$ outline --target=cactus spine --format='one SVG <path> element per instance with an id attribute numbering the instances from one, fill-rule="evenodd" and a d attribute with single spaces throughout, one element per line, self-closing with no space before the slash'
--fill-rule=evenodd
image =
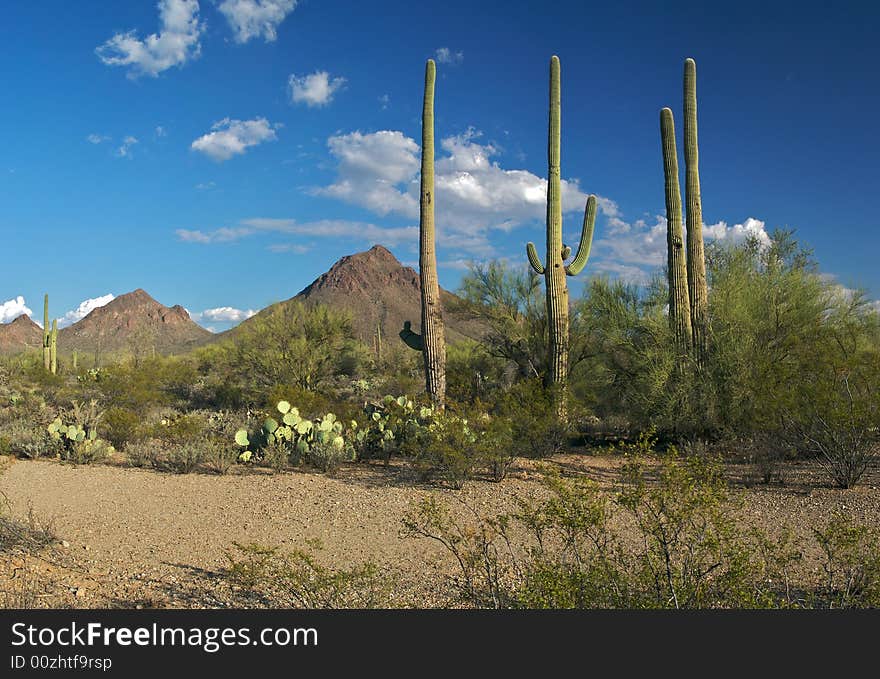
<path id="1" fill-rule="evenodd" d="M 57 319 L 53 319 L 52 328 L 50 335 L 50 370 L 52 374 L 57 374 L 57 336 L 58 334 Z"/>
<path id="2" fill-rule="evenodd" d="M 565 387 L 568 364 L 569 340 L 569 298 L 566 279 L 566 275 L 574 276 L 582 271 L 589 257 L 596 215 L 596 197 L 592 194 L 587 201 L 578 252 L 567 267 L 564 263 L 572 251 L 562 243 L 562 217 L 560 161 L 561 75 L 560 63 L 557 56 L 552 56 L 550 64 L 547 209 L 546 214 L 546 265 L 542 264 L 533 243 L 529 242 L 526 249 L 528 261 L 536 273 L 545 277 L 547 313 L 549 332 L 549 369 L 546 379 L 548 386 Z"/>
<path id="3" fill-rule="evenodd" d="M 680 351 L 686 351 L 691 347 L 692 333 L 688 287 L 688 275 L 686 269 L 684 245 L 682 234 L 682 212 L 673 113 L 668 107 L 660 111 L 660 122 L 665 180 L 665 193 L 667 224 L 667 236 L 669 299 L 669 320 L 676 344 Z"/>
<path id="4" fill-rule="evenodd" d="M 51 332 L 49 322 L 49 301 L 48 294 L 44 294 L 44 312 L 43 335 L 43 358 L 44 368 L 46 372 L 51 372 L 51 359 L 50 355 L 51 343 Z"/>
<path id="5" fill-rule="evenodd" d="M 430 59 L 426 62 L 422 125 L 420 216 L 420 276 L 421 298 L 421 336 L 411 330 L 408 321 L 399 335 L 410 347 L 420 349 L 423 353 L 426 377 L 426 390 L 432 400 L 441 407 L 445 402 L 446 382 L 446 355 L 445 338 L 436 262 L 434 203 L 434 95 L 436 72 L 435 62 Z"/>
<path id="6" fill-rule="evenodd" d="M 698 361 L 702 360 L 707 349 L 708 335 L 708 297 L 702 227 L 702 214 L 698 158 L 696 78 L 696 68 L 694 59 L 689 58 L 685 60 L 684 73 L 684 155 L 686 167 L 686 183 L 687 271 L 693 343 Z"/>

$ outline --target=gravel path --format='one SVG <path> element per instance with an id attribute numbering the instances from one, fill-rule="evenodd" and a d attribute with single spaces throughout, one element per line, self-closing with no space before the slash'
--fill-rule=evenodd
<path id="1" fill-rule="evenodd" d="M 218 607 L 230 604 L 227 586 L 217 572 L 227 563 L 223 551 L 237 542 L 305 549 L 308 540 L 318 538 L 323 545 L 319 560 L 340 568 L 370 561 L 394 570 L 398 605 L 429 605 L 442 602 L 431 589 L 453 565 L 442 549 L 425 540 L 405 539 L 400 534 L 402 517 L 415 501 L 428 494 L 448 492 L 406 480 L 400 469 L 355 464 L 333 477 L 299 471 L 273 475 L 258 471 L 220 476 L 205 474 L 178 475 L 107 465 L 77 467 L 52 461 L 18 461 L 0 477 L 0 490 L 7 496 L 12 516 L 27 517 L 30 509 L 42 522 L 50 522 L 61 543 L 37 556 L 6 555 L 0 566 L 1 581 L 24 567 L 37 575 L 40 591 L 32 592 L 28 604 L 86 607 Z M 772 531 L 788 525 L 800 537 L 809 538 L 812 526 L 822 526 L 835 511 L 845 511 L 863 523 L 880 526 L 880 489 L 874 477 L 866 485 L 849 491 L 813 487 L 797 481 L 786 487 L 743 486 L 745 518 Z M 510 506 L 511 494 L 537 493 L 536 475 L 526 463 L 504 483 L 470 482 L 456 495 L 485 515 Z M 571 472 L 584 472 L 604 485 L 611 484 L 618 461 L 603 457 L 570 456 L 556 461 Z M 815 571 L 818 563 L 804 566 Z"/>

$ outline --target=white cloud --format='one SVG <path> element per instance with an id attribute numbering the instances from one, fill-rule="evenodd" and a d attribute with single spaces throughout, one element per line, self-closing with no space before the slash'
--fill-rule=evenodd
<path id="1" fill-rule="evenodd" d="M 271 252 L 278 253 L 283 253 L 306 254 L 312 250 L 312 246 L 290 243 L 277 243 L 269 246 L 268 248 Z"/>
<path id="2" fill-rule="evenodd" d="M 155 136 L 158 138 L 166 137 L 167 135 L 167 130 L 162 126 L 157 126 L 155 129 Z"/>
<path id="3" fill-rule="evenodd" d="M 139 143 L 138 139 L 132 136 L 126 136 L 123 141 L 122 145 L 117 149 L 116 154 L 118 157 L 125 158 L 133 158 L 131 151 L 133 146 Z"/>
<path id="4" fill-rule="evenodd" d="M 92 133 L 94 134 L 89 134 L 86 138 L 89 143 L 96 145 L 100 144 L 111 139 L 109 136 Z"/>
<path id="5" fill-rule="evenodd" d="M 459 251 L 486 256 L 493 255 L 488 235 L 491 230 L 507 231 L 527 223 L 544 221 L 546 210 L 546 180 L 526 170 L 507 170 L 492 158 L 500 153 L 496 145 L 477 143 L 480 133 L 471 128 L 462 134 L 445 138 L 440 143 L 441 153 L 435 162 L 435 180 L 438 239 Z M 385 130 L 367 134 L 357 132 L 329 137 L 328 144 L 331 155 L 338 159 L 337 176 L 333 184 L 312 189 L 313 194 L 331 197 L 361 206 L 379 215 L 394 214 L 417 220 L 419 212 L 419 188 L 420 148 L 416 142 L 399 131 Z M 562 200 L 564 213 L 582 213 L 587 198 L 575 178 L 562 181 Z M 599 209 L 608 217 L 620 215 L 617 205 L 607 198 L 599 198 Z"/>
<path id="6" fill-rule="evenodd" d="M 324 106 L 332 102 L 334 94 L 345 85 L 346 79 L 342 77 L 335 77 L 331 79 L 329 73 L 325 71 L 315 71 L 317 72 L 301 77 L 291 73 L 289 80 L 290 97 L 293 103 L 304 103 L 311 107 L 317 107 Z"/>
<path id="7" fill-rule="evenodd" d="M 209 181 L 207 182 L 202 182 L 195 185 L 195 188 L 200 191 L 212 189 L 216 187 L 216 183 L 213 181 Z"/>
<path id="8" fill-rule="evenodd" d="M 197 230 L 177 229 L 176 234 L 181 241 L 205 244 L 220 242 L 232 242 L 240 239 L 253 233 L 255 229 L 249 228 L 234 228 L 224 227 L 208 232 Z"/>
<path id="9" fill-rule="evenodd" d="M 666 241 L 667 223 L 665 216 L 656 215 L 652 224 L 641 218 L 630 224 L 622 219 L 619 212 L 608 219 L 608 235 L 595 240 L 592 253 L 593 257 L 590 267 L 636 282 L 642 283 L 647 281 L 652 270 L 666 263 L 667 255 L 667 245 Z M 740 243 L 750 236 L 756 238 L 761 244 L 770 245 L 770 239 L 763 221 L 750 217 L 742 222 L 730 226 L 723 221 L 703 227 L 704 240 Z M 568 242 L 576 242 L 580 234 L 569 234 Z"/>
<path id="10" fill-rule="evenodd" d="M 248 148 L 267 141 L 273 141 L 277 139 L 275 130 L 279 125 L 272 125 L 264 118 L 257 118 L 245 121 L 231 119 L 227 117 L 211 126 L 212 131 L 193 141 L 191 145 L 192 149 L 203 153 L 219 163 L 229 159 L 235 155 L 243 154 Z"/>
<path id="11" fill-rule="evenodd" d="M 110 302 L 116 297 L 112 294 L 108 294 L 95 298 L 87 299 L 80 303 L 76 309 L 66 312 L 59 320 L 59 327 L 66 327 L 82 319 L 92 311 L 97 308 L 104 306 Z"/>
<path id="12" fill-rule="evenodd" d="M 227 306 L 204 310 L 195 314 L 190 314 L 193 320 L 209 322 L 240 322 L 254 316 L 257 312 L 251 309 L 245 310 L 238 309 Z"/>
<path id="13" fill-rule="evenodd" d="M 765 228 L 765 222 L 749 216 L 743 223 L 729 226 L 724 220 L 712 225 L 704 225 L 703 230 L 705 240 L 724 240 L 735 244 L 740 243 L 751 237 L 757 239 L 760 245 L 767 247 L 771 245 L 771 239 Z"/>
<path id="14" fill-rule="evenodd" d="M 452 64 L 458 64 L 462 62 L 464 58 L 464 54 L 463 51 L 453 51 L 446 47 L 441 47 L 436 50 L 435 55 L 437 63 Z"/>
<path id="15" fill-rule="evenodd" d="M 235 41 L 239 43 L 245 43 L 254 38 L 263 37 L 267 43 L 277 40 L 277 27 L 295 8 L 298 0 L 223 0 L 218 7 L 219 11 L 224 15 L 235 34 Z"/>
<path id="16" fill-rule="evenodd" d="M 385 110 L 389 108 L 391 99 L 389 94 L 384 94 L 377 98 L 380 104 L 381 110 Z"/>
<path id="17" fill-rule="evenodd" d="M 252 218 L 243 220 L 235 227 L 224 227 L 211 231 L 177 229 L 176 234 L 180 241 L 207 244 L 236 241 L 260 233 L 267 233 L 351 240 L 370 243 L 379 243 L 392 246 L 402 243 L 417 243 L 419 236 L 418 226 L 393 227 L 384 227 L 369 223 L 341 220 L 322 220 L 310 222 L 300 222 L 292 219 Z M 299 243 L 276 243 L 269 246 L 272 252 L 300 252 L 309 249 Z"/>
<path id="18" fill-rule="evenodd" d="M 0 303 L 0 323 L 7 323 L 12 321 L 24 314 L 31 316 L 33 313 L 31 309 L 27 307 L 24 296 L 18 296 L 14 298 Z"/>
<path id="19" fill-rule="evenodd" d="M 205 27 L 199 22 L 199 0 L 160 0 L 158 4 L 160 27 L 159 33 L 150 34 L 142 40 L 137 37 L 135 31 L 118 33 L 96 49 L 97 56 L 105 65 L 129 67 L 128 78 L 136 78 L 144 74 L 154 77 L 173 66 L 180 66 L 200 55 L 200 37 Z"/>

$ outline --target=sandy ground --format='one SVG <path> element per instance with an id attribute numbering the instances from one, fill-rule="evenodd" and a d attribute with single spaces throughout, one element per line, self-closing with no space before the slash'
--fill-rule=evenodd
<path id="1" fill-rule="evenodd" d="M 199 473 L 180 475 L 108 465 L 78 467 L 53 461 L 17 461 L 0 476 L 0 490 L 8 499 L 8 514 L 27 520 L 29 513 L 51 526 L 58 542 L 33 554 L 18 549 L 4 555 L 0 567 L 0 590 L 6 590 L 6 605 L 97 607 L 219 607 L 236 605 L 221 571 L 228 562 L 223 553 L 235 542 L 303 549 L 315 537 L 324 545 L 319 560 L 329 565 L 349 567 L 369 560 L 392 570 L 395 583 L 394 605 L 448 605 L 444 575 L 453 571 L 449 556 L 429 541 L 401 537 L 401 519 L 414 502 L 428 494 L 451 492 L 416 482 L 399 468 L 354 464 L 332 477 L 299 471 L 271 475 L 260 471 L 219 476 Z M 812 526 L 822 526 L 835 511 L 844 511 L 860 522 L 880 526 L 880 481 L 875 473 L 864 486 L 846 491 L 815 486 L 814 468 L 796 465 L 787 486 L 735 485 L 745 498 L 745 518 L 773 532 L 786 525 L 801 537 L 809 538 Z M 540 493 L 535 471 L 525 462 L 502 484 L 474 480 L 454 494 L 487 516 L 511 505 L 512 495 Z M 607 457 L 569 456 L 554 461 L 569 473 L 585 474 L 611 487 L 619 460 Z M 748 469 L 732 467 L 729 474 L 733 480 L 748 478 Z M 819 565 L 808 560 L 804 568 L 817 570 Z"/>

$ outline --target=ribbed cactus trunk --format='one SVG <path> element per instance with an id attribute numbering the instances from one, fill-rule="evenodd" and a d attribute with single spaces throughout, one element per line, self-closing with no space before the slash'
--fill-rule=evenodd
<path id="1" fill-rule="evenodd" d="M 660 114 L 660 121 L 665 181 L 665 194 L 667 225 L 667 257 L 669 292 L 669 321 L 678 350 L 683 352 L 690 349 L 692 342 L 692 331 L 684 244 L 682 234 L 682 210 L 673 114 L 669 108 L 663 108 Z"/>
<path id="2" fill-rule="evenodd" d="M 569 298 L 565 270 L 563 266 L 561 180 L 560 170 L 561 158 L 561 69 L 558 57 L 552 56 L 550 64 L 547 208 L 546 213 L 546 249 L 545 277 L 549 338 L 549 382 L 551 386 L 564 387 L 567 376 L 569 345 Z"/>
<path id="3" fill-rule="evenodd" d="M 568 266 L 563 263 L 571 253 L 571 249 L 562 243 L 561 158 L 561 69 L 558 57 L 552 56 L 550 64 L 547 208 L 546 213 L 546 264 L 542 264 L 533 243 L 527 243 L 527 257 L 534 271 L 545 276 L 549 347 L 549 363 L 545 381 L 549 387 L 558 389 L 560 398 L 560 413 L 564 415 L 564 391 L 566 383 L 569 357 L 569 298 L 566 277 L 579 274 L 586 264 L 590 253 L 596 214 L 597 201 L 594 195 L 588 196 L 578 251 Z"/>
<path id="4" fill-rule="evenodd" d="M 57 336 L 58 334 L 57 319 L 54 319 L 52 323 L 52 328 L 50 338 L 50 372 L 53 374 L 57 374 Z"/>
<path id="5" fill-rule="evenodd" d="M 685 61 L 684 74 L 684 153 L 686 168 L 686 195 L 687 211 L 686 215 L 687 237 L 687 273 L 693 343 L 697 359 L 700 363 L 704 359 L 708 345 L 708 296 L 702 225 L 702 211 L 699 172 L 697 122 L 696 69 L 694 60 L 689 58 Z"/>
<path id="6" fill-rule="evenodd" d="M 47 372 L 51 372 L 51 359 L 50 355 L 51 345 L 51 332 L 49 322 L 49 301 L 48 294 L 44 294 L 44 313 L 43 336 L 43 356 L 44 368 Z"/>
<path id="7" fill-rule="evenodd" d="M 76 371 L 78 367 L 78 355 L 76 350 L 74 350 L 72 357 L 72 367 L 74 371 Z"/>
<path id="8" fill-rule="evenodd" d="M 422 124 L 422 148 L 420 210 L 420 274 L 421 296 L 421 329 L 426 380 L 426 389 L 432 401 L 441 406 L 445 403 L 446 383 L 446 346 L 436 262 L 435 241 L 434 180 L 434 97 L 436 70 L 434 61 L 429 59 L 426 64 Z"/>

